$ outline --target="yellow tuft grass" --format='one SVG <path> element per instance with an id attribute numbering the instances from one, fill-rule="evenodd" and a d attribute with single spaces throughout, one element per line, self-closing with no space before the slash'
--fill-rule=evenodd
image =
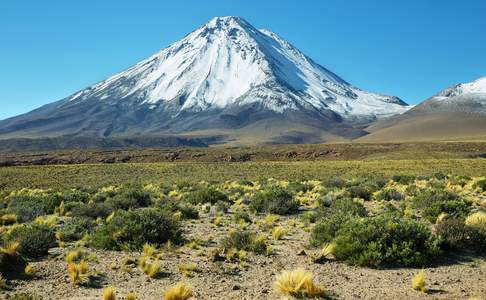
<path id="1" fill-rule="evenodd" d="M 79 250 L 75 250 L 68 252 L 65 256 L 65 261 L 68 263 L 72 263 L 78 260 L 82 257 L 82 252 Z"/>
<path id="2" fill-rule="evenodd" d="M 135 293 L 131 292 L 129 292 L 126 297 L 125 299 L 128 300 L 136 300 L 137 297 L 136 297 Z"/>
<path id="3" fill-rule="evenodd" d="M 157 253 L 157 248 L 154 246 L 147 243 L 143 245 L 143 255 L 147 257 L 154 257 Z"/>
<path id="4" fill-rule="evenodd" d="M 184 275 L 182 276 L 189 277 L 193 272 L 197 271 L 197 264 L 195 263 L 186 263 L 188 264 L 183 264 L 178 266 L 179 271 Z"/>
<path id="5" fill-rule="evenodd" d="M 468 226 L 480 229 L 486 231 L 486 213 L 481 211 L 472 214 L 466 218 L 465 223 Z"/>
<path id="6" fill-rule="evenodd" d="M 423 270 L 418 273 L 412 278 L 412 289 L 418 291 L 420 291 L 426 293 L 427 291 L 426 286 L 425 288 L 426 282 L 426 275 L 424 270 Z"/>
<path id="7" fill-rule="evenodd" d="M 115 288 L 111 287 L 108 287 L 103 290 L 102 299 L 103 300 L 116 300 L 116 292 Z"/>
<path id="8" fill-rule="evenodd" d="M 292 271 L 282 271 L 276 278 L 275 284 L 276 290 L 280 293 L 285 296 L 289 296 L 299 298 L 313 298 L 322 297 L 326 295 L 327 291 L 323 288 L 315 284 L 313 280 L 313 274 L 309 271 L 302 268 L 299 268 Z"/>
<path id="9" fill-rule="evenodd" d="M 29 264 L 25 267 L 24 272 L 27 276 L 34 277 L 36 275 L 37 271 L 35 267 L 34 267 L 30 264 Z"/>
<path id="10" fill-rule="evenodd" d="M 272 237 L 276 240 L 281 240 L 287 233 L 286 229 L 285 229 L 281 226 L 276 226 L 272 231 Z"/>
<path id="11" fill-rule="evenodd" d="M 20 243 L 18 242 L 13 242 L 9 243 L 1 248 L 3 252 L 10 256 L 13 256 L 17 254 L 20 246 Z"/>
<path id="12" fill-rule="evenodd" d="M 84 282 L 84 279 L 81 273 L 77 264 L 73 263 L 69 263 L 67 267 L 68 273 L 70 280 L 73 284 L 78 285 Z"/>
<path id="13" fill-rule="evenodd" d="M 193 296 L 192 287 L 182 282 L 180 282 L 166 290 L 164 294 L 164 300 L 185 300 L 189 299 Z"/>
<path id="14" fill-rule="evenodd" d="M 144 256 L 143 256 L 138 259 L 138 265 L 141 270 L 147 275 L 152 278 L 155 278 L 159 276 L 161 272 L 161 267 L 160 263 L 155 262 L 151 264 L 148 260 L 148 257 Z"/>
<path id="15" fill-rule="evenodd" d="M 87 262 L 85 260 L 81 260 L 79 264 L 78 265 L 79 270 L 80 274 L 85 274 L 87 273 L 89 268 Z"/>

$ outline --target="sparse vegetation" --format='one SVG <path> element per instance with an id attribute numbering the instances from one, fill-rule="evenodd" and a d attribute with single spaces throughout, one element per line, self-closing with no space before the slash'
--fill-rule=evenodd
<path id="1" fill-rule="evenodd" d="M 0 231 L 2 247 L 0 251 L 0 272 L 8 286 L 7 294 L 11 297 L 18 278 L 30 281 L 43 279 L 53 272 L 47 261 L 66 261 L 69 282 L 74 292 L 80 287 L 113 285 L 112 277 L 130 273 L 129 279 L 141 276 L 148 281 L 179 272 L 190 281 L 213 274 L 230 277 L 270 266 L 281 268 L 281 258 L 291 257 L 290 262 L 306 266 L 322 262 L 320 267 L 327 268 L 326 262 L 331 260 L 353 265 L 383 268 L 402 266 L 426 267 L 431 263 L 441 264 L 446 255 L 484 255 L 486 247 L 485 210 L 484 192 L 479 184 L 482 178 L 438 174 L 431 176 L 401 176 L 386 177 L 379 173 L 374 177 L 333 178 L 329 180 L 299 180 L 265 179 L 241 181 L 164 183 L 154 184 L 111 184 L 98 188 L 78 188 L 65 190 L 7 189 L 0 187 Z M 277 291 L 285 296 L 307 298 L 324 297 L 330 293 L 315 284 L 311 273 L 301 269 L 279 274 Z M 21 194 L 29 199 L 48 199 L 49 209 L 31 213 L 26 209 L 16 210 L 22 214 L 18 219 L 12 207 L 20 208 L 23 200 L 14 205 L 10 202 Z M 187 293 L 180 289 L 163 296 L 169 299 L 185 299 Z M 247 291 L 236 284 L 232 293 L 239 294 Z M 143 299 L 150 292 L 134 289 Z M 39 257 L 43 268 L 36 269 Z M 441 260 L 436 260 L 439 253 L 445 253 Z M 131 290 L 118 285 L 121 292 Z M 332 286 L 340 294 L 339 286 Z M 289 256 L 289 251 L 298 254 Z M 61 271 L 66 277 L 66 268 Z"/>

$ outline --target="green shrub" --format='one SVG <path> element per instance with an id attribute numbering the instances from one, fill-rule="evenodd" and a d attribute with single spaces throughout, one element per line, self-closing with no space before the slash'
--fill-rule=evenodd
<path id="1" fill-rule="evenodd" d="M 334 254 L 337 259 L 355 265 L 376 267 L 385 265 L 398 266 L 423 266 L 429 263 L 439 252 L 437 241 L 433 237 L 429 229 L 424 225 L 411 219 L 405 218 L 399 218 L 386 215 L 382 216 L 363 218 L 352 218 L 341 227 L 336 237 L 333 241 L 336 245 Z"/>
<path id="2" fill-rule="evenodd" d="M 112 213 L 111 207 L 105 203 L 101 202 L 90 202 L 85 204 L 83 203 L 76 203 L 76 205 L 70 206 L 69 210 L 72 216 L 77 217 L 86 217 L 95 219 L 99 217 L 105 218 Z"/>
<path id="3" fill-rule="evenodd" d="M 236 222 L 240 222 L 242 220 L 248 223 L 251 223 L 252 221 L 251 217 L 250 216 L 247 212 L 240 210 L 239 210 L 235 212 L 233 216 L 233 220 Z"/>
<path id="4" fill-rule="evenodd" d="M 330 242 L 335 238 L 338 232 L 343 226 L 347 222 L 352 218 L 355 218 L 351 214 L 343 213 L 334 213 L 336 214 L 331 214 L 324 218 L 313 227 L 310 236 L 310 244 L 315 247 L 318 247 Z"/>
<path id="5" fill-rule="evenodd" d="M 242 250 L 255 252 L 260 254 L 265 253 L 267 246 L 264 239 L 259 239 L 256 234 L 250 231 L 242 230 L 237 231 L 233 231 L 225 238 L 221 242 L 221 247 L 227 250 L 232 249 Z"/>
<path id="6" fill-rule="evenodd" d="M 433 188 L 428 188 L 430 189 L 421 190 L 417 193 L 413 200 L 413 205 L 415 208 L 424 209 L 431 206 L 434 203 L 438 202 L 442 202 L 456 200 L 459 198 L 457 194 L 443 189 Z"/>
<path id="7" fill-rule="evenodd" d="M 349 197 L 356 198 L 365 199 L 363 200 L 367 201 L 371 200 L 372 196 L 372 192 L 369 187 L 357 185 L 358 186 L 351 186 L 346 189 L 346 191 Z"/>
<path id="8" fill-rule="evenodd" d="M 474 187 L 477 188 L 481 189 L 482 191 L 486 191 L 486 179 L 482 179 L 484 180 L 479 180 L 479 181 L 475 183 Z"/>
<path id="9" fill-rule="evenodd" d="M 281 215 L 288 214 L 297 209 L 298 206 L 296 201 L 294 200 L 293 195 L 286 190 L 280 187 L 275 186 L 271 186 L 259 192 L 255 195 L 252 198 L 249 206 L 252 211 L 279 214 Z"/>
<path id="10" fill-rule="evenodd" d="M 346 183 L 343 179 L 339 178 L 330 178 L 325 184 L 326 187 L 331 188 L 336 188 L 340 189 L 344 187 Z"/>
<path id="11" fill-rule="evenodd" d="M 138 185 L 125 185 L 120 188 L 113 196 L 106 199 L 105 204 L 112 210 L 127 210 L 137 208 L 150 206 L 152 203 L 151 194 Z"/>
<path id="12" fill-rule="evenodd" d="M 176 220 L 166 211 L 155 208 L 141 208 L 143 209 L 128 211 L 118 211 L 112 219 L 107 223 L 101 226 L 92 234 L 90 243 L 93 247 L 111 250 L 141 250 L 144 244 L 148 243 L 152 245 L 159 246 L 168 241 L 179 244 L 182 240 L 182 232 L 180 223 Z"/>
<path id="13" fill-rule="evenodd" d="M 36 196 L 20 195 L 11 198 L 7 209 L 8 213 L 11 213 L 16 215 L 19 222 L 28 222 L 34 220 L 37 216 L 52 214 L 57 206 L 62 202 L 62 199 L 56 195 L 40 196 Z"/>
<path id="14" fill-rule="evenodd" d="M 66 242 L 77 241 L 83 238 L 84 235 L 90 232 L 91 228 L 92 230 L 96 224 L 92 219 L 86 218 L 72 218 L 64 223 L 58 230 L 59 235 L 61 240 Z"/>
<path id="15" fill-rule="evenodd" d="M 391 200 L 399 201 L 404 199 L 404 195 L 403 195 L 395 189 L 391 188 L 386 188 L 381 190 L 377 193 L 376 198 L 377 200 L 388 201 L 393 201 Z"/>
<path id="16" fill-rule="evenodd" d="M 341 199 L 336 199 L 331 205 L 329 209 L 329 213 L 332 214 L 349 214 L 355 216 L 359 216 L 363 217 L 367 215 L 367 213 L 365 207 L 360 203 L 348 198 L 339 198 Z"/>
<path id="17" fill-rule="evenodd" d="M 190 192 L 187 196 L 186 194 L 185 200 L 193 204 L 202 204 L 207 203 L 216 204 L 218 201 L 227 202 L 229 201 L 227 195 L 217 190 L 213 187 L 205 187 L 193 192 Z"/>
<path id="18" fill-rule="evenodd" d="M 310 190 L 311 190 L 312 187 L 309 184 L 298 181 L 291 181 L 288 186 L 287 189 L 295 193 L 302 192 L 306 192 Z"/>
<path id="19" fill-rule="evenodd" d="M 230 204 L 227 202 L 222 201 L 218 201 L 217 203 L 216 201 L 215 208 L 217 212 L 219 212 L 223 213 L 227 213 L 230 207 Z"/>
<path id="20" fill-rule="evenodd" d="M 19 243 L 19 253 L 26 257 L 33 258 L 40 257 L 47 254 L 49 249 L 56 245 L 56 241 L 54 231 L 53 229 L 46 225 L 40 225 L 35 223 L 33 224 L 29 224 L 16 227 L 8 233 L 4 235 L 3 240 L 4 245 L 17 242 Z"/>
<path id="21" fill-rule="evenodd" d="M 180 203 L 182 204 L 178 204 L 176 210 L 180 212 L 182 216 L 183 219 L 198 219 L 199 217 L 199 213 L 196 207 L 192 205 L 185 203 Z"/>
<path id="22" fill-rule="evenodd" d="M 315 211 L 307 211 L 309 212 L 302 213 L 299 217 L 302 222 L 306 224 L 309 224 L 314 223 L 318 220 L 319 214 Z"/>
<path id="23" fill-rule="evenodd" d="M 453 218 L 447 218 L 435 225 L 435 232 L 441 242 L 441 247 L 446 250 L 462 250 L 467 249 L 470 243 L 469 240 L 470 240 L 471 232 L 465 224 L 463 219 Z"/>
<path id="24" fill-rule="evenodd" d="M 415 180 L 415 176 L 407 175 L 394 175 L 392 178 L 392 180 L 400 184 L 407 185 L 411 183 Z"/>
<path id="25" fill-rule="evenodd" d="M 438 201 L 434 202 L 429 206 L 424 209 L 422 216 L 428 220 L 432 223 L 436 222 L 438 216 L 442 213 L 446 213 L 451 216 L 456 218 L 460 218 L 464 219 L 468 215 L 470 211 L 470 206 L 462 201 L 458 201 L 452 200 L 450 201 Z"/>

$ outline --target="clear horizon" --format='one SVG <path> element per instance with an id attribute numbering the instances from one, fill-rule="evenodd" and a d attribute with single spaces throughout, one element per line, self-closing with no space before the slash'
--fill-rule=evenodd
<path id="1" fill-rule="evenodd" d="M 153 1 L 105 1 L 101 3 L 91 0 L 76 3 L 54 0 L 48 4 L 35 1 L 18 1 L 0 4 L 0 35 L 3 44 L 0 48 L 0 96 L 2 107 L 0 119 L 15 116 L 63 98 L 125 69 L 176 41 L 216 16 L 241 16 L 257 28 L 267 28 L 280 35 L 318 63 L 359 88 L 399 97 L 410 104 L 415 104 L 456 83 L 471 81 L 486 75 L 486 34 L 486 2 L 478 0 L 463 2 L 449 0 L 443 1 L 341 1 L 335 0 L 316 3 L 308 0 L 295 3 L 270 0 L 260 3 L 256 1 L 235 2 L 213 1 L 209 4 L 193 0 L 170 4 Z"/>

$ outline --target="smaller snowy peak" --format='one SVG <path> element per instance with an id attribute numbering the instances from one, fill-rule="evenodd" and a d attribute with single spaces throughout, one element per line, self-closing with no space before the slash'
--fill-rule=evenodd
<path id="1" fill-rule="evenodd" d="M 443 90 L 435 97 L 439 99 L 444 99 L 453 97 L 465 94 L 486 94 L 486 77 L 482 77 L 472 82 L 458 84 L 450 88 Z"/>

